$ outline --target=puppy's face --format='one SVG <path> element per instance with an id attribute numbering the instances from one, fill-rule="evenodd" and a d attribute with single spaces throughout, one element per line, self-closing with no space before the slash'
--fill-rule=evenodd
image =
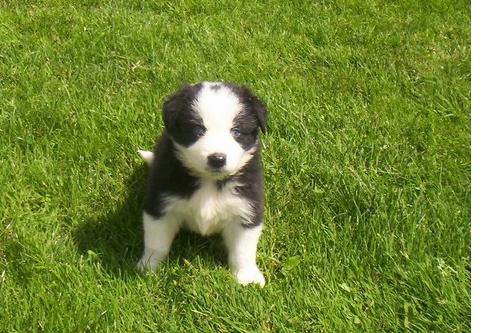
<path id="1" fill-rule="evenodd" d="M 216 179 L 222 179 L 230 175 L 236 174 L 251 158 L 258 148 L 258 138 L 259 130 L 265 130 L 266 112 L 264 105 L 246 88 L 226 83 L 205 83 L 189 86 L 182 89 L 174 95 L 165 103 L 163 111 L 168 134 L 173 140 L 178 158 L 194 174 L 201 177 Z"/>

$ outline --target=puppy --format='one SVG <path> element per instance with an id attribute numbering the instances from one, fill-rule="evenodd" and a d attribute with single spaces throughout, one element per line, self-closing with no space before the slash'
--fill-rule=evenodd
<path id="1" fill-rule="evenodd" d="M 228 263 L 239 284 L 255 283 L 263 286 L 266 280 L 256 264 L 257 245 L 263 226 L 263 175 L 260 157 L 259 132 L 265 132 L 267 111 L 263 103 L 247 88 L 230 83 L 204 82 L 184 87 L 165 101 L 163 108 L 163 117 L 165 129 L 153 152 L 138 151 L 150 166 L 150 170 L 143 212 L 144 242 L 144 253 L 138 264 L 138 269 L 155 270 L 168 254 L 173 240 L 182 226 L 203 236 L 221 233 L 228 252 Z"/>

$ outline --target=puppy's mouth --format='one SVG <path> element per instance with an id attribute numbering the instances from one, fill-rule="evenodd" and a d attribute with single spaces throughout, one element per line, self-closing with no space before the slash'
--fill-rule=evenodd
<path id="1" fill-rule="evenodd" d="M 227 169 L 223 167 L 221 168 L 219 168 L 207 167 L 206 172 L 207 170 L 207 173 L 214 177 L 218 179 L 223 178 L 229 175 L 229 173 Z"/>

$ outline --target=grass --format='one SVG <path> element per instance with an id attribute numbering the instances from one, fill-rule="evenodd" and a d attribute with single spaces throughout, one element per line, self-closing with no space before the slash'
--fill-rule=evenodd
<path id="1" fill-rule="evenodd" d="M 183 1 L 173 4 L 150 1 L 0 1 L 0 332 L 84 332 L 209 331 L 224 332 L 277 331 L 281 332 L 408 331 L 462 332 L 470 330 L 470 7 L 467 1 L 270 1 L 265 4 L 249 1 Z M 270 111 L 269 133 L 264 138 L 264 161 L 267 187 L 266 228 L 259 247 L 258 261 L 269 283 L 263 288 L 238 286 L 227 269 L 221 240 L 182 233 L 173 245 L 172 254 L 159 273 L 142 276 L 133 267 L 141 252 L 141 203 L 146 171 L 135 150 L 151 148 L 161 131 L 161 100 L 183 83 L 203 80 L 228 80 L 250 85 L 267 103 Z"/>

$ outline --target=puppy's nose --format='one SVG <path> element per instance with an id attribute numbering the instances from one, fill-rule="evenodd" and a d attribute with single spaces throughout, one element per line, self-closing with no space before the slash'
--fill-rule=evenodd
<path id="1" fill-rule="evenodd" d="M 226 155 L 222 153 L 216 153 L 212 154 L 207 157 L 208 161 L 208 165 L 212 168 L 217 169 L 219 169 L 225 166 L 226 162 Z"/>

